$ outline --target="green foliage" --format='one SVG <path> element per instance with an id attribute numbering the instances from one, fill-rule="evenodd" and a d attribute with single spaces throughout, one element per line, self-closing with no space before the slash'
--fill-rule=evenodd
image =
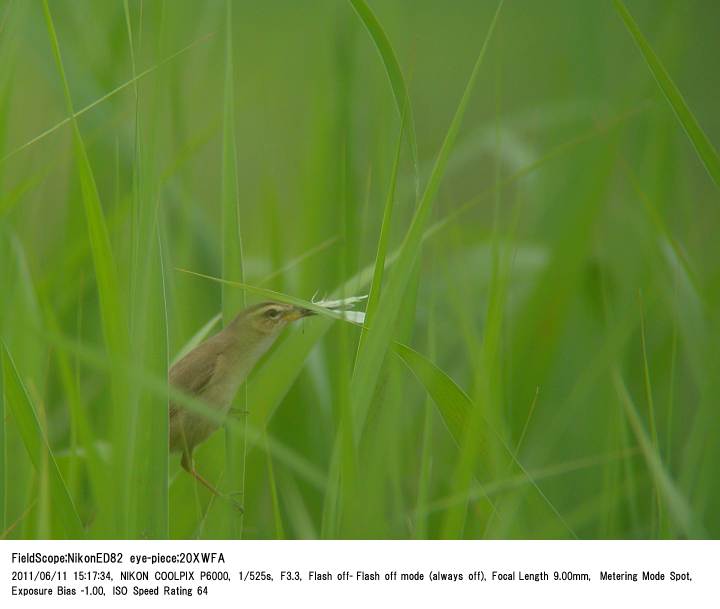
<path id="1" fill-rule="evenodd" d="M 719 184 L 717 79 L 707 60 L 720 52 L 717 2 L 703 0 L 679 11 L 671 0 L 625 3 L 433 2 L 353 0 L 343 3 L 178 3 L 165 0 L 13 2 L 0 6 L 0 336 L 3 346 L 0 394 L 0 529 L 3 537 L 180 538 L 635 538 L 720 536 L 720 492 L 715 465 L 720 457 L 720 290 L 717 194 L 697 160 Z M 226 420 L 167 385 L 167 368 L 247 305 L 262 298 L 304 306 L 320 314 L 293 323 L 256 367 Z M 212 496 L 181 469 L 177 454 L 167 454 L 168 398 L 225 425 L 193 454 L 198 472 L 244 505 L 243 516 Z M 369 294 L 364 327 L 316 305 L 317 300 Z"/>
<path id="2" fill-rule="evenodd" d="M 417 141 L 413 112 L 406 81 L 396 55 L 386 33 L 372 10 L 364 0 L 348 0 L 370 35 L 380 55 L 389 80 L 391 85 L 398 113 L 402 118 L 403 125 L 407 124 L 407 136 L 415 175 L 416 189 L 419 189 L 419 177 Z M 394 184 L 390 191 L 394 197 Z"/>
<path id="3" fill-rule="evenodd" d="M 663 92 L 700 158 L 714 182 L 720 189 L 720 156 L 710 140 L 700 126 L 679 90 L 626 7 L 622 0 L 614 0 L 614 5 L 641 52 L 658 84 Z"/>
<path id="4" fill-rule="evenodd" d="M 2 367 L 4 400 L 17 426 L 28 454 L 33 463 L 38 477 L 47 476 L 49 480 L 54 537 L 80 538 L 84 536 L 83 526 L 74 505 L 39 422 L 33 405 L 7 349 L 3 344 L 2 351 Z"/>

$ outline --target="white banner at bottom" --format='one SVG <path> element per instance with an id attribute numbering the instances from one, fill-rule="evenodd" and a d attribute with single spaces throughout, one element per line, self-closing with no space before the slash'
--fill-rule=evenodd
<path id="1" fill-rule="evenodd" d="M 228 606 L 258 606 L 366 607 L 423 606 L 447 607 L 454 603 L 475 606 L 502 602 L 502 606 L 569 607 L 646 606 L 720 606 L 719 541 L 704 541 L 6 541 L 0 544 L 0 607 L 128 607 L 191 607 L 210 602 Z"/>

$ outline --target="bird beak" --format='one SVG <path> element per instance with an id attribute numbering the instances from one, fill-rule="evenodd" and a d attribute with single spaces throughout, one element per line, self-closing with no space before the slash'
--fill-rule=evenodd
<path id="1" fill-rule="evenodd" d="M 316 314 L 315 312 L 310 310 L 303 307 L 299 307 L 295 306 L 286 313 L 285 318 L 286 321 L 291 322 L 295 321 L 304 317 L 311 316 Z"/>

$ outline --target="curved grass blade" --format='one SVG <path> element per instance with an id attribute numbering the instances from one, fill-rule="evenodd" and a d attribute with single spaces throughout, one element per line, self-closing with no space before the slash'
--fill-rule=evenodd
<path id="1" fill-rule="evenodd" d="M 415 128 L 412 109 L 407 87 L 397 57 L 387 36 L 377 18 L 364 0 L 348 0 L 369 33 L 380 55 L 393 91 L 398 113 L 402 118 L 403 123 L 407 122 L 407 135 L 413 166 L 416 194 L 419 194 L 419 167 Z"/>
<path id="2" fill-rule="evenodd" d="M 47 468 L 50 495 L 52 499 L 51 505 L 55 508 L 53 515 L 58 524 L 65 532 L 65 537 L 78 539 L 86 537 L 83 526 L 47 441 L 44 436 L 34 408 L 9 352 L 3 342 L 1 355 L 2 363 L 3 387 L 6 402 L 17 426 L 28 454 L 39 475 L 43 467 Z"/>
<path id="3" fill-rule="evenodd" d="M 465 430 L 473 405 L 468 395 L 449 377 L 429 360 L 413 349 L 401 343 L 393 343 L 394 351 L 403 361 L 423 385 L 436 404 L 445 424 L 458 445 L 462 444 Z"/>
<path id="4" fill-rule="evenodd" d="M 614 6 L 641 52 L 653 75 L 689 138 L 695 150 L 716 186 L 720 189 L 720 156 L 710 140 L 700 126 L 681 93 L 643 34 L 622 0 L 614 0 Z"/>
<path id="5" fill-rule="evenodd" d="M 400 357 L 424 387 L 435 403 L 449 430 L 463 452 L 464 445 L 472 444 L 475 455 L 481 452 L 489 453 L 491 445 L 506 454 L 519 469 L 564 527 L 576 538 L 576 535 L 556 508 L 529 474 L 513 452 L 479 412 L 478 420 L 486 426 L 482 434 L 475 434 L 469 425 L 472 413 L 476 407 L 465 392 L 444 372 L 433 363 L 415 350 L 403 344 L 395 342 L 393 345 L 395 353 Z M 484 439 L 485 443 L 478 445 L 479 439 Z M 475 456 L 470 453 L 466 458 Z"/>
<path id="6" fill-rule="evenodd" d="M 394 328 L 412 271 L 421 250 L 424 230 L 428 220 L 452 149 L 458 133 L 492 34 L 495 28 L 504 0 L 500 0 L 497 8 L 457 109 L 444 140 L 426 187 L 399 252 L 398 258 L 380 299 L 376 315 L 372 323 L 373 331 L 369 333 L 363 349 L 358 351 L 350 389 L 352 410 L 358 432 L 355 437 L 360 437 L 385 354 L 394 333 Z"/>
<path id="7" fill-rule="evenodd" d="M 663 499 L 668 509 L 668 514 L 675 525 L 687 538 L 697 538 L 701 539 L 706 537 L 703 527 L 697 520 L 689 504 L 678 488 L 665 467 L 647 432 L 644 427 L 636 407 L 619 372 L 615 370 L 613 374 L 613 381 L 618 397 L 621 402 L 631 428 L 659 494 Z"/>

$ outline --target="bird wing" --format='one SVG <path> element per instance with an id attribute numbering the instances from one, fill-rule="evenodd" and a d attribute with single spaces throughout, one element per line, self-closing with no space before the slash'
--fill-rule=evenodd
<path id="1" fill-rule="evenodd" d="M 169 383 L 174 387 L 193 396 L 199 396 L 211 380 L 216 369 L 219 355 L 217 348 L 211 343 L 203 343 L 184 357 L 169 370 Z M 177 414 L 181 407 L 171 402 L 169 408 L 169 415 L 171 419 Z"/>

